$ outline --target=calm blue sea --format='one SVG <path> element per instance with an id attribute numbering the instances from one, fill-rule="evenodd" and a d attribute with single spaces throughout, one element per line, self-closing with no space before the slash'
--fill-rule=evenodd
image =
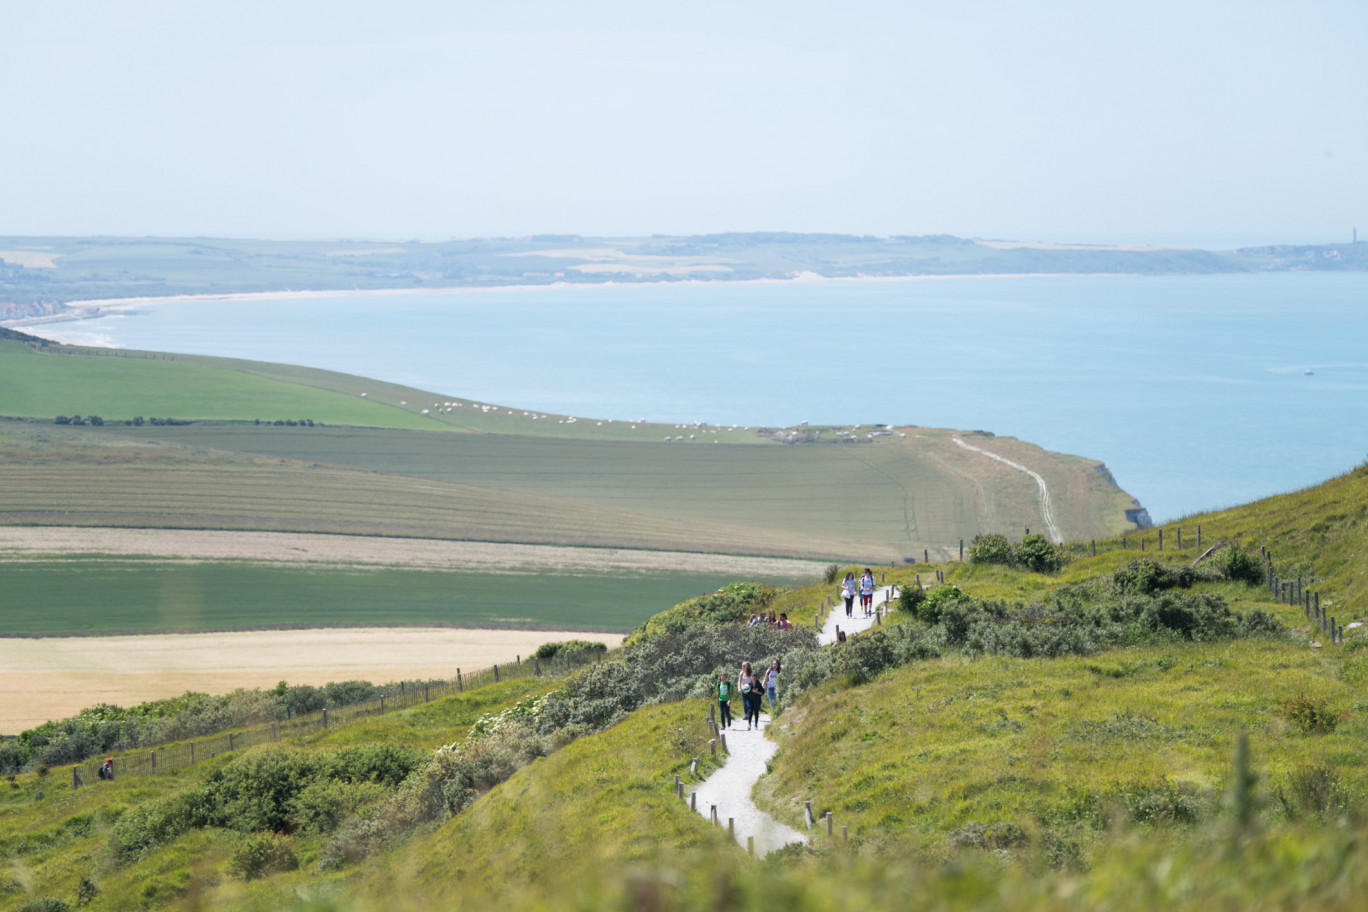
<path id="1" fill-rule="evenodd" d="M 449 291 L 270 301 L 158 304 L 129 315 L 44 327 L 65 340 L 306 364 L 399 382 L 451 395 L 582 416 L 755 425 L 887 422 L 986 430 L 1106 461 L 1120 484 L 1162 520 L 1313 484 L 1354 467 L 1368 455 L 1368 274 L 1277 274 L 1191 277 L 998 277 L 812 283 L 732 283 Z"/>

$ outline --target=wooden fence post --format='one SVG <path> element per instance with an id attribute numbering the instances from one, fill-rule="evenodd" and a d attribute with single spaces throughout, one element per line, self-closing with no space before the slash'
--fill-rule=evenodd
<path id="1" fill-rule="evenodd" d="M 710 751 L 710 756 L 716 757 L 717 749 L 717 741 L 715 737 L 714 739 L 710 739 L 708 743 Z"/>
<path id="2" fill-rule="evenodd" d="M 457 668 L 457 673 L 458 693 L 463 691 L 463 683 L 461 669 Z"/>
<path id="3" fill-rule="evenodd" d="M 729 817 L 727 826 L 729 838 L 735 840 L 735 833 L 734 818 Z"/>
<path id="4" fill-rule="evenodd" d="M 833 813 L 829 810 L 826 814 L 826 831 L 828 836 L 832 836 L 833 826 Z"/>
<path id="5" fill-rule="evenodd" d="M 494 664 L 493 668 L 494 674 L 494 679 L 497 684 L 500 679 L 498 664 Z"/>
<path id="6" fill-rule="evenodd" d="M 1202 542 L 1202 528 L 1200 524 L 1197 527 L 1197 546 L 1200 550 Z"/>
<path id="7" fill-rule="evenodd" d="M 1158 531 L 1158 550 L 1161 551 L 1163 550 L 1163 541 L 1164 531 L 1161 527 Z"/>
<path id="8" fill-rule="evenodd" d="M 719 732 L 718 737 L 719 742 L 722 749 L 725 753 L 729 753 L 729 751 L 724 733 Z"/>
<path id="9" fill-rule="evenodd" d="M 156 775 L 156 751 L 150 751 L 150 756 L 151 770 L 152 774 Z"/>
<path id="10" fill-rule="evenodd" d="M 228 736 L 228 751 L 232 752 L 234 748 L 234 736 L 232 732 L 229 732 L 227 738 Z"/>
<path id="11" fill-rule="evenodd" d="M 964 557 L 964 541 L 961 537 L 959 540 L 959 561 L 963 563 Z"/>
<path id="12" fill-rule="evenodd" d="M 190 763 L 192 766 L 195 762 L 194 755 L 194 741 L 189 741 L 189 753 Z"/>
<path id="13" fill-rule="evenodd" d="M 804 813 L 805 825 L 808 830 L 812 829 L 814 822 L 810 800 L 804 800 Z"/>
<path id="14" fill-rule="evenodd" d="M 81 788 L 81 783 L 79 775 L 79 769 L 78 765 L 73 765 L 72 770 L 72 790 Z"/>
<path id="15" fill-rule="evenodd" d="M 1097 551 L 1096 545 L 1096 541 L 1092 539 L 1091 544 L 1092 557 L 1096 557 Z"/>
<path id="16" fill-rule="evenodd" d="M 690 793 L 690 807 L 691 811 L 697 811 L 697 795 L 696 791 Z"/>
<path id="17" fill-rule="evenodd" d="M 426 681 L 424 684 L 424 703 L 429 702 L 429 686 Z"/>
<path id="18" fill-rule="evenodd" d="M 924 549 L 924 562 L 929 562 L 929 549 Z"/>
<path id="19" fill-rule="evenodd" d="M 754 835 L 747 836 L 747 851 L 749 856 L 754 856 Z"/>

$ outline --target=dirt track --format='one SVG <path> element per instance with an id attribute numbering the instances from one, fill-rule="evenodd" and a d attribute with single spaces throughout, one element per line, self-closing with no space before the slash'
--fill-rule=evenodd
<path id="1" fill-rule="evenodd" d="M 255 532 L 68 527 L 36 527 L 0 526 L 0 553 L 6 560 L 43 559 L 67 556 L 139 556 L 181 561 L 239 560 L 257 563 L 318 563 L 336 566 L 382 566 L 421 569 L 475 570 L 485 573 L 559 572 L 592 574 L 607 571 L 730 573 L 737 576 L 811 576 L 821 572 L 823 565 L 814 561 L 742 557 L 718 554 L 602 548 L 567 547 L 361 536 Z"/>
<path id="2" fill-rule="evenodd" d="M 103 702 L 124 706 L 187 692 L 227 693 L 237 688 L 272 687 L 283 678 L 293 684 L 317 684 L 358 678 L 378 683 L 406 679 L 454 677 L 457 667 L 467 672 L 531 654 L 542 643 L 576 639 L 593 640 L 617 646 L 622 635 L 574 632 L 429 628 L 350 628 L 108 637 L 66 637 L 0 640 L 0 733 L 13 734 L 49 719 L 67 717 L 90 705 Z"/>

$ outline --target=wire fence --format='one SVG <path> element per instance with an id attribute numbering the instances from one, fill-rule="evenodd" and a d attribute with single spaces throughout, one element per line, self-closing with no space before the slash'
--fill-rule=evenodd
<path id="1" fill-rule="evenodd" d="M 361 719 L 393 712 L 503 681 L 532 677 L 556 677 L 601 660 L 604 654 L 602 650 L 559 651 L 549 659 L 531 657 L 465 674 L 459 668 L 454 679 L 419 683 L 401 683 L 398 690 L 368 700 L 282 719 L 270 719 L 176 743 L 150 745 L 148 749 L 114 755 L 113 774 L 118 777 L 146 776 L 186 767 L 222 754 L 265 743 L 272 743 L 313 734 Z M 98 781 L 104 760 L 96 758 L 74 764 L 71 769 L 73 789 Z"/>

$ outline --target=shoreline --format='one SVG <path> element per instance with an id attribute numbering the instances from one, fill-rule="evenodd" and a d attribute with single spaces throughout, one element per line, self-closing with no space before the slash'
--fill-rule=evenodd
<path id="1" fill-rule="evenodd" d="M 689 285 L 699 286 L 730 285 L 866 283 L 976 279 L 993 279 L 1135 277 L 1142 273 L 964 273 L 944 274 L 825 276 L 807 271 L 786 278 L 766 277 L 750 279 L 683 279 L 678 281 L 624 282 L 611 280 L 591 283 L 559 282 L 540 284 L 511 284 L 484 286 L 408 287 L 361 289 L 284 290 L 259 292 L 232 292 L 76 300 L 60 305 L 64 309 L 62 313 L 0 321 L 0 327 L 24 330 L 38 326 L 97 319 L 161 304 L 249 301 L 282 301 L 307 299 L 436 293 L 456 293 L 613 288 L 629 288 Z M 118 346 L 91 344 L 90 347 L 114 348 Z"/>

